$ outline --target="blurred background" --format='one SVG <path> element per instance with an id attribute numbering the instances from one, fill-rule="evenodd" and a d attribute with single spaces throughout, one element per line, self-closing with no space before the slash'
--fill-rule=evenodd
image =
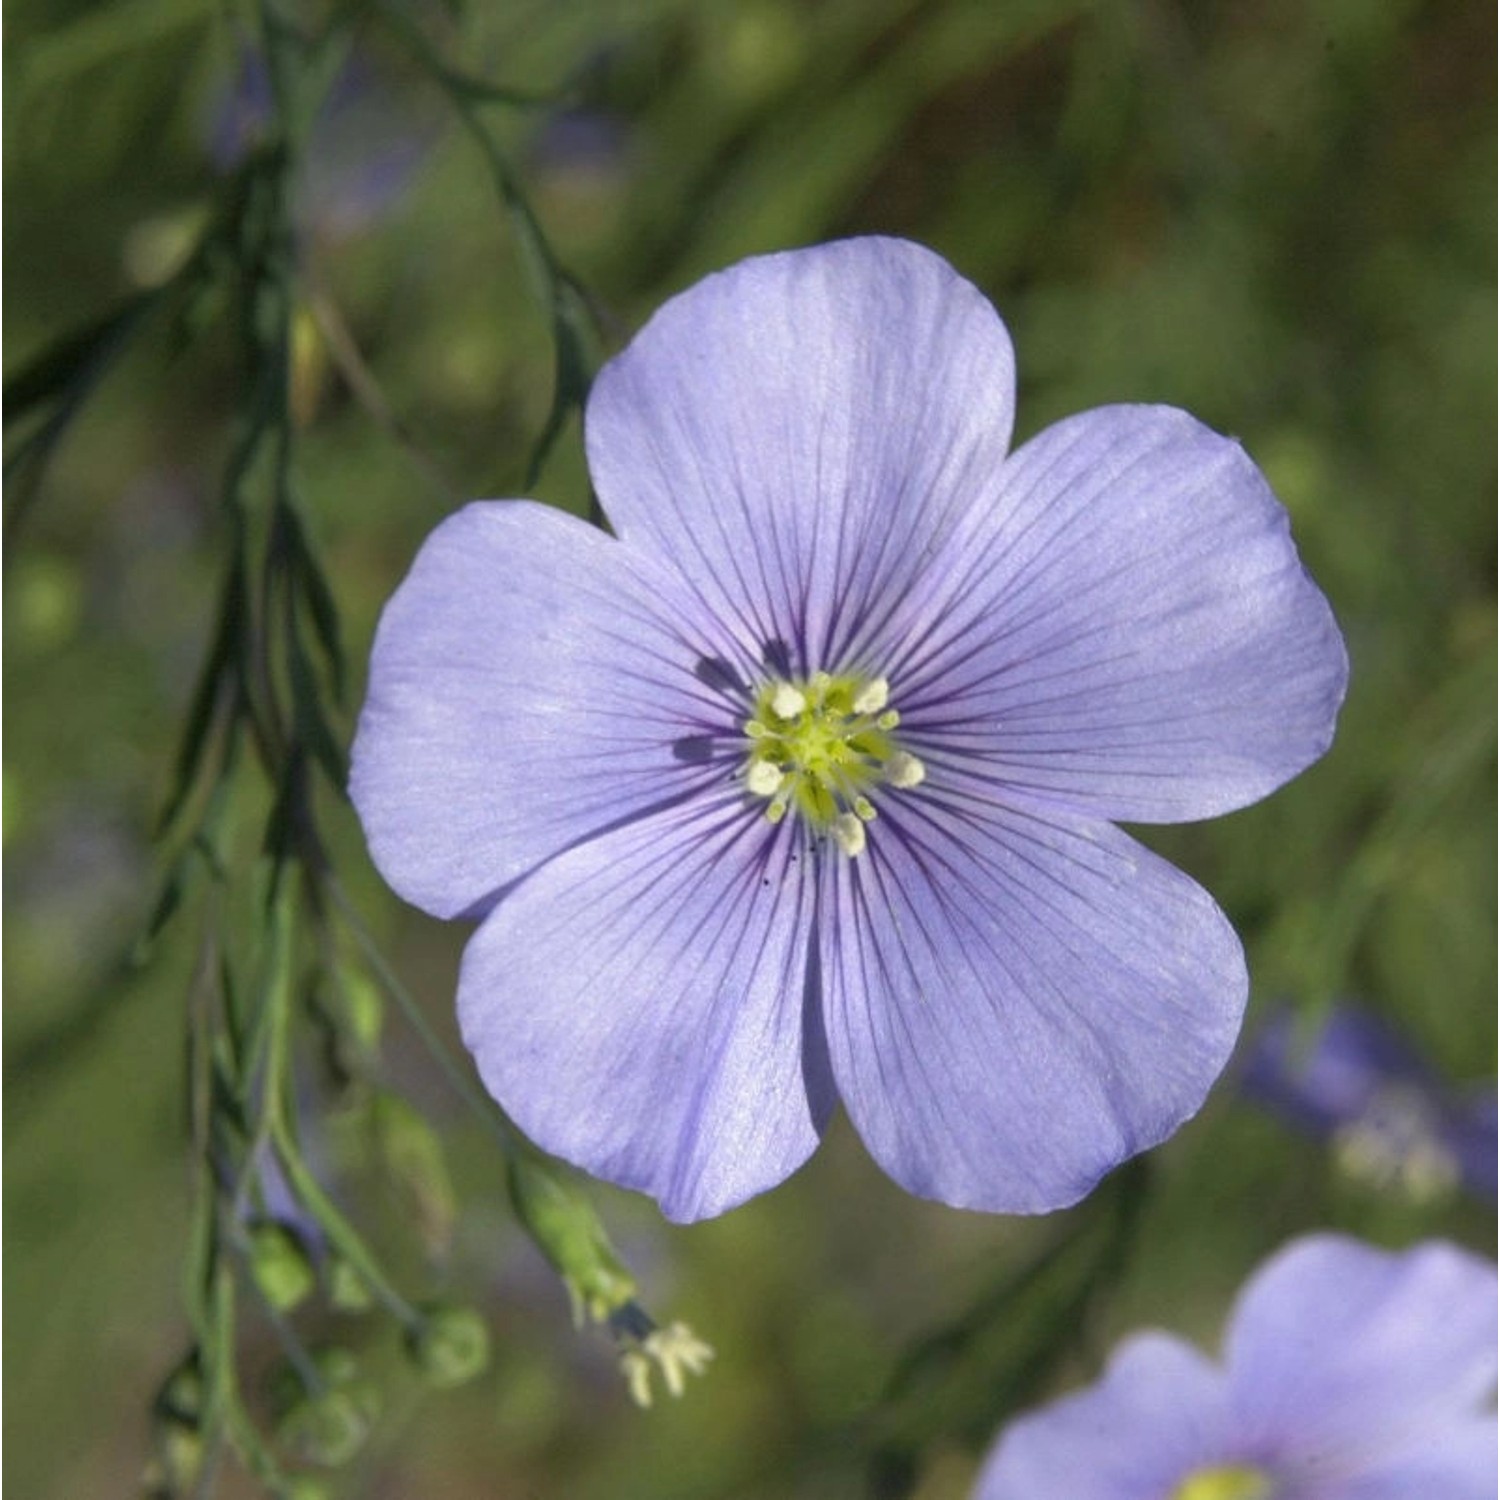
<path id="1" fill-rule="evenodd" d="M 877 1172 L 844 1122 L 792 1182 L 713 1223 L 674 1229 L 644 1200 L 600 1186 L 591 1194 L 658 1319 L 687 1319 L 719 1352 L 708 1376 L 644 1413 L 630 1402 L 603 1331 L 573 1328 L 564 1289 L 511 1215 L 499 1153 L 397 1010 L 367 1014 L 359 1076 L 326 1065 L 318 1027 L 299 1022 L 296 1081 L 309 1157 L 411 1297 L 452 1296 L 481 1310 L 494 1342 L 489 1371 L 456 1391 L 427 1389 L 387 1319 L 310 1299 L 290 1317 L 306 1346 L 352 1349 L 383 1402 L 367 1443 L 326 1475 L 330 1494 L 381 1497 L 959 1497 L 1006 1413 L 1093 1377 L 1118 1334 L 1149 1322 L 1213 1344 L 1234 1288 L 1268 1251 L 1308 1227 L 1338 1227 L 1394 1246 L 1439 1234 L 1489 1252 L 1495 1242 L 1495 8 L 1439 0 L 636 0 L 283 8 L 288 23 L 341 35 L 312 105 L 290 193 L 290 405 L 301 510 L 337 607 L 352 677 L 327 724 L 347 744 L 374 619 L 428 529 L 466 497 L 522 495 L 554 401 L 555 331 L 564 339 L 561 421 L 529 492 L 582 514 L 589 504 L 575 402 L 584 374 L 676 289 L 747 254 L 867 231 L 909 236 L 938 250 L 995 300 L 1019 351 L 1019 436 L 1101 401 L 1168 401 L 1239 437 L 1269 476 L 1349 640 L 1353 684 L 1332 753 L 1267 803 L 1206 825 L 1140 833 L 1214 892 L 1247 942 L 1254 993 L 1242 1054 L 1194 1123 L 1073 1212 L 1035 1221 L 968 1215 L 907 1198 Z M 272 128 L 260 8 L 205 0 L 10 0 L 4 61 L 8 475 L 5 563 L 5 1478 L 34 1500 L 134 1494 L 160 1452 L 150 1404 L 191 1341 L 182 1295 L 194 1189 L 184 1041 L 205 899 L 192 893 L 144 951 L 166 858 L 153 839 L 214 625 L 231 528 L 224 481 L 247 416 L 232 277 L 211 267 L 184 292 L 183 267 Z M 317 812 L 333 864 L 391 962 L 444 1039 L 464 932 L 401 907 L 372 874 L 352 814 L 323 788 Z M 268 1428 L 276 1330 L 247 1303 L 238 1353 L 247 1402 Z M 433 61 L 528 96 L 484 103 L 438 83 Z M 260 1492 L 229 1462 L 216 1494 Z"/>

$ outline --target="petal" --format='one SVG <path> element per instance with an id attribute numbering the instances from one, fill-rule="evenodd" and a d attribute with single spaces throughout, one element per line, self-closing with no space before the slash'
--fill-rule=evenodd
<path id="1" fill-rule="evenodd" d="M 812 1153 L 834 1100 L 815 1002 L 816 972 L 810 965 L 811 882 L 802 879 L 797 840 L 788 826 L 776 829 L 732 795 L 654 814 L 591 841 L 548 863 L 501 900 L 470 942 L 463 959 L 458 1000 L 461 1030 L 490 1092 L 539 1146 L 609 1181 L 652 1194 L 672 1220 L 688 1221 L 716 1214 L 783 1180 Z"/>
<path id="2" fill-rule="evenodd" d="M 1236 1410 L 1247 1438 L 1323 1464 L 1335 1461 L 1346 1472 L 1367 1469 L 1375 1456 L 1427 1447 L 1434 1432 L 1474 1414 L 1496 1378 L 1497 1281 L 1495 1264 L 1437 1241 L 1397 1255 L 1339 1236 L 1321 1235 L 1298 1240 L 1264 1266 L 1243 1289 L 1227 1332 L 1226 1355 Z"/>
<path id="3" fill-rule="evenodd" d="M 1442 1500 L 1493 1500 L 1496 1493 L 1497 1425 L 1494 1415 L 1467 1420 L 1436 1435 L 1425 1449 L 1405 1454 L 1339 1487 L 1337 1500 L 1416 1500 L 1420 1497 L 1438 1497 Z"/>
<path id="4" fill-rule="evenodd" d="M 822 921 L 830 1055 L 851 1119 L 880 1165 L 908 1190 L 958 1206 L 1012 1212 L 1043 1212 L 1075 1202 L 1118 1162 L 1162 1140 L 1195 1111 L 1230 1053 L 1248 988 L 1239 942 L 1210 897 L 1188 878 L 1112 827 L 973 804 L 956 808 L 927 788 L 906 799 L 891 798 L 870 830 L 865 854 L 832 865 L 831 920 Z"/>
<path id="5" fill-rule="evenodd" d="M 1137 1333 L 1117 1349 L 1102 1380 L 1092 1388 L 1056 1402 L 1009 1425 L 982 1471 L 974 1500 L 1037 1500 L 1041 1497 L 1065 1497 L 1069 1500 L 1162 1500 L 1186 1473 L 1227 1458 L 1226 1425 L 1222 1373 L 1189 1346 L 1163 1333 Z"/>
<path id="6" fill-rule="evenodd" d="M 1451 1105 L 1443 1126 L 1443 1142 L 1458 1166 L 1461 1181 L 1469 1192 L 1493 1202 L 1497 1191 L 1497 1127 L 1497 1099 L 1494 1085 L 1479 1085 L 1470 1090 L 1464 1090 Z"/>
<path id="7" fill-rule="evenodd" d="M 891 607 L 961 510 L 993 496 L 1012 426 L 1014 375 L 1010 337 L 983 295 L 929 250 L 895 239 L 863 238 L 751 259 L 706 279 L 664 305 L 623 353 L 601 370 L 588 403 L 585 426 L 590 469 L 604 508 L 621 539 L 675 561 L 714 612 L 736 622 L 746 645 L 795 671 L 854 668 L 867 626 Z"/>
<path id="8" fill-rule="evenodd" d="M 892 622 L 876 661 L 922 754 L 968 772 L 976 784 L 1037 795 L 1109 819 L 1170 822 L 1216 815 L 1254 802 L 1305 768 L 1328 748 L 1348 675 L 1342 640 L 1327 603 L 1300 565 L 1282 508 L 1240 446 L 1170 407 L 1118 406 L 1087 412 L 1046 429 L 1007 461 L 1001 500 L 950 540 L 925 583 Z"/>
<path id="9" fill-rule="evenodd" d="M 353 749 L 350 788 L 378 868 L 400 895 L 441 917 L 485 909 L 504 886 L 558 851 L 619 822 L 716 784 L 738 752 L 720 737 L 738 732 L 747 699 L 735 692 L 712 625 L 683 593 L 612 539 L 568 516 L 528 502 L 480 502 L 453 515 L 433 532 L 382 616 L 372 656 L 368 691 Z"/>

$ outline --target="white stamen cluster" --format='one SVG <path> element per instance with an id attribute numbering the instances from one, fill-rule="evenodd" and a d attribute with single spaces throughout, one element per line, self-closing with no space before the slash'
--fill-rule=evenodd
<path id="1" fill-rule="evenodd" d="M 629 1340 L 621 1350 L 619 1362 L 632 1399 L 643 1408 L 651 1407 L 653 1399 L 652 1374 L 658 1371 L 671 1397 L 680 1397 L 685 1389 L 687 1375 L 701 1375 L 714 1357 L 714 1350 L 685 1323 L 677 1322 L 665 1328 L 654 1328 L 642 1338 Z"/>
<path id="2" fill-rule="evenodd" d="M 754 715 L 744 726 L 750 748 L 744 772 L 746 791 L 769 802 L 764 814 L 772 823 L 781 821 L 790 809 L 800 813 L 815 833 L 828 836 L 845 855 L 855 857 L 867 847 L 866 826 L 878 816 L 868 793 L 880 787 L 907 791 L 925 780 L 925 767 L 918 757 L 896 745 L 891 737 L 901 718 L 889 704 L 889 685 L 885 677 L 837 676 L 818 671 L 804 682 L 776 679 L 764 684 L 757 696 Z"/>

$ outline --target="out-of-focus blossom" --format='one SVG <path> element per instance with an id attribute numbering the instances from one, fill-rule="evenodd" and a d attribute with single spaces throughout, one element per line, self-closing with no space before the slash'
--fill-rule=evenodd
<path id="1" fill-rule="evenodd" d="M 530 144 L 529 155 L 533 170 L 543 175 L 607 179 L 619 178 L 629 166 L 632 144 L 628 124 L 621 117 L 600 109 L 573 107 L 556 110 L 545 119 Z"/>
<path id="2" fill-rule="evenodd" d="M 1292 1011 L 1280 1011 L 1263 1026 L 1247 1047 L 1240 1080 L 1245 1095 L 1315 1137 L 1328 1141 L 1339 1165 L 1353 1177 L 1382 1188 L 1395 1188 L 1419 1200 L 1437 1198 L 1459 1187 L 1477 1196 L 1493 1198 L 1496 1190 L 1496 1091 L 1493 1084 L 1460 1089 L 1445 1083 L 1392 1027 L 1371 1012 L 1340 1003 L 1315 1028 L 1306 1026 Z"/>
<path id="3" fill-rule="evenodd" d="M 1395 1254 L 1341 1236 L 1321 1235 L 1298 1240 L 1274 1256 L 1246 1284 L 1231 1315 L 1219 1364 L 1173 1336 L 1153 1331 L 1138 1333 L 1119 1346 L 1099 1384 L 1015 1421 L 1003 1432 L 978 1481 L 978 1500 L 1494 1500 L 1497 1428 L 1495 1411 L 1497 1285 L 1495 1264 L 1446 1243 L 1432 1242 Z"/>
<path id="4" fill-rule="evenodd" d="M 357 234 L 390 213 L 415 180 L 437 139 L 437 128 L 358 51 L 354 51 L 333 81 L 312 124 L 299 161 L 293 215 L 299 233 L 319 243 L 335 243 Z M 266 135 L 272 124 L 275 106 L 265 60 L 257 50 L 243 49 L 232 84 L 211 103 L 204 133 L 209 157 L 220 172 L 232 170 Z"/>

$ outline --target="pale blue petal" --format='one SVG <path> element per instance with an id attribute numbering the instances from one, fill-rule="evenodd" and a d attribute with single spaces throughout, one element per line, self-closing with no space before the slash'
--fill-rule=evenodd
<path id="1" fill-rule="evenodd" d="M 591 474 L 607 515 L 622 540 L 677 564 L 711 610 L 736 627 L 747 648 L 803 671 L 857 667 L 860 643 L 928 563 L 946 531 L 965 510 L 992 500 L 1011 434 L 1014 387 L 1012 347 L 1000 319 L 981 293 L 932 252 L 900 240 L 867 237 L 751 259 L 705 279 L 663 306 L 626 349 L 600 372 L 587 406 L 585 429 Z"/>
<path id="2" fill-rule="evenodd" d="M 483 910 L 503 887 L 555 853 L 618 822 L 718 786 L 731 765 L 747 700 L 731 683 L 734 667 L 716 660 L 729 648 L 683 588 L 592 527 L 539 505 L 517 501 L 475 503 L 435 529 L 381 618 L 353 752 L 350 790 L 378 868 L 403 897 L 442 917 Z"/>
<path id="3" fill-rule="evenodd" d="M 464 952 L 458 1000 L 462 1034 L 491 1093 L 538 1145 L 606 1180 L 653 1195 L 669 1218 L 683 1222 L 717 1214 L 785 1179 L 813 1151 L 834 1102 L 810 967 L 811 886 L 802 876 L 798 839 L 786 825 L 776 829 L 733 792 L 636 821 L 558 856 L 501 899 Z"/>
<path id="4" fill-rule="evenodd" d="M 1118 1347 L 1101 1382 L 1010 1424 L 981 1472 L 973 1500 L 1165 1500 L 1184 1476 L 1199 1468 L 1230 1461 L 1222 1373 L 1189 1346 L 1162 1333 L 1137 1334 Z"/>
<path id="5" fill-rule="evenodd" d="M 1473 1418 L 1436 1432 L 1422 1449 L 1406 1453 L 1340 1486 L 1330 1500 L 1494 1500 L 1497 1493 L 1497 1463 L 1500 1459 L 1499 1429 L 1493 1413 L 1481 1418 Z"/>
<path id="6" fill-rule="evenodd" d="M 1007 461 L 999 503 L 971 514 L 889 626 L 873 664 L 887 676 L 915 749 L 994 795 L 1052 800 L 1089 815 L 1150 823 L 1209 817 L 1252 803 L 1297 774 L 1327 750 L 1348 674 L 1342 639 L 1326 601 L 1301 567 L 1284 511 L 1241 447 L 1170 407 L 1118 406 L 1087 412 L 1044 430 Z"/>
<path id="7" fill-rule="evenodd" d="M 1492 1393 L 1496 1375 L 1497 1278 L 1494 1263 L 1436 1241 L 1404 1253 L 1387 1252 L 1345 1237 L 1325 1235 L 1299 1240 L 1264 1265 L 1242 1291 L 1226 1337 L 1226 1359 L 1238 1421 L 1249 1440 L 1277 1448 L 1288 1459 L 1352 1476 L 1429 1447 L 1434 1434 L 1471 1417 Z"/>
<path id="8" fill-rule="evenodd" d="M 1199 886 L 1111 826 L 947 800 L 940 784 L 885 799 L 864 853 L 829 865 L 828 909 L 821 922 L 830 1056 L 851 1119 L 879 1164 L 909 1190 L 959 1207 L 1038 1213 L 1074 1203 L 1121 1160 L 1159 1142 L 1196 1111 L 1231 1051 L 1248 987 L 1240 944 L 1219 909 Z"/>

